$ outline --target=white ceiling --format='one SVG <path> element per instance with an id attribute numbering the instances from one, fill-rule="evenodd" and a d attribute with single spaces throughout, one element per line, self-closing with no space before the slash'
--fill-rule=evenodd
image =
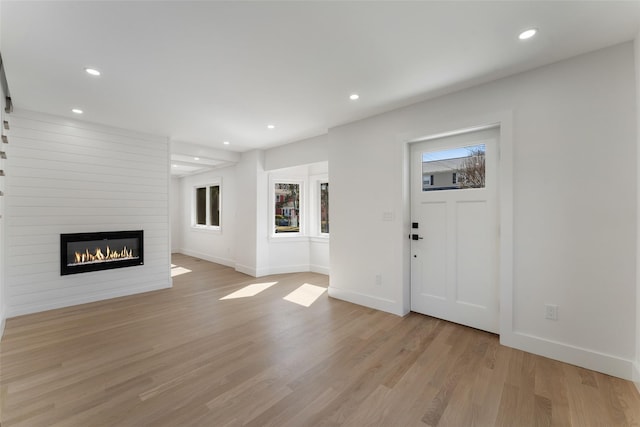
<path id="1" fill-rule="evenodd" d="M 593 50 L 633 39 L 640 27 L 640 1 L 618 1 L 406 2 L 305 2 L 69 1 L 0 1 L 1 49 L 14 107 L 71 117 L 73 107 L 84 109 L 83 120 L 164 136 L 193 147 L 205 146 L 219 152 L 242 151 L 279 145 L 325 133 L 329 128 Z M 539 34 L 529 41 L 519 41 L 516 34 L 529 27 L 539 27 Z M 87 65 L 101 70 L 102 77 L 91 77 L 82 71 Z M 347 97 L 358 92 L 362 98 L 354 102 Z M 272 122 L 277 127 L 271 131 L 266 126 Z"/>

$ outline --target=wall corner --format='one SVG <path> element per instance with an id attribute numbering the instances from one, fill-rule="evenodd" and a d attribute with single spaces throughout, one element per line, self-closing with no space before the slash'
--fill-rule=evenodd
<path id="1" fill-rule="evenodd" d="M 640 166 L 640 72 L 640 31 L 636 36 L 634 42 L 635 75 L 636 103 L 636 199 L 637 206 L 636 215 L 637 228 L 636 241 L 636 307 L 635 311 L 636 323 L 635 339 L 636 343 L 636 354 L 633 371 L 633 381 L 640 392 Z"/>

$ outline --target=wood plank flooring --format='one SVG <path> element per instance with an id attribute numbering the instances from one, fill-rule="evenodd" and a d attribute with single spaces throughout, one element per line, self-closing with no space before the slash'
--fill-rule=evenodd
<path id="1" fill-rule="evenodd" d="M 176 254 L 174 264 L 192 271 L 174 277 L 174 288 L 165 290 L 9 319 L 0 348 L 0 418 L 2 427 L 19 426 L 435 426 L 640 426 L 640 397 L 633 383 L 501 346 L 494 335 L 417 314 L 399 317 L 332 299 L 324 293 L 309 307 L 282 299 L 305 283 L 327 288 L 329 277 L 310 273 L 251 278 L 226 267 Z M 220 299 L 249 285 L 276 282 L 255 295 L 232 299 Z"/>

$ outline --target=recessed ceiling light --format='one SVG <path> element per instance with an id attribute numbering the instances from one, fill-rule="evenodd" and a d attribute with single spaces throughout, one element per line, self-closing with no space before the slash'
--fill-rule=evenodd
<path id="1" fill-rule="evenodd" d="M 231 143 L 228 141 L 223 141 L 224 146 L 225 145 L 229 145 Z"/>
<path id="2" fill-rule="evenodd" d="M 195 160 L 197 161 L 201 159 L 198 157 L 194 157 L 194 161 Z"/>
<path id="3" fill-rule="evenodd" d="M 73 111 L 72 112 L 76 114 L 83 114 L 83 110 L 75 108 L 71 110 Z"/>
<path id="4" fill-rule="evenodd" d="M 359 95 L 357 94 L 351 94 L 349 98 L 352 100 L 357 100 L 359 99 Z"/>
<path id="5" fill-rule="evenodd" d="M 274 129 L 275 127 L 275 125 L 271 124 L 267 125 L 267 128 L 270 129 Z"/>
<path id="6" fill-rule="evenodd" d="M 178 166 L 179 165 L 173 164 L 172 163 L 172 167 L 177 168 Z"/>
<path id="7" fill-rule="evenodd" d="M 93 76 L 100 76 L 101 74 L 102 73 L 98 70 L 93 68 L 84 68 L 85 72 Z"/>
<path id="8" fill-rule="evenodd" d="M 537 29 L 535 28 L 530 28 L 532 29 L 528 29 L 520 33 L 518 37 L 520 40 L 524 40 L 532 38 L 537 33 Z"/>

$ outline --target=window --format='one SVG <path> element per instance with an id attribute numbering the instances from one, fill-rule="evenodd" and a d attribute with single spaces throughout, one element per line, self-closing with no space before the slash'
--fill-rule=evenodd
<path id="1" fill-rule="evenodd" d="M 468 189 L 485 187 L 485 144 L 456 148 L 447 150 L 423 153 L 422 160 L 423 191 Z"/>
<path id="2" fill-rule="evenodd" d="M 329 234 L 329 182 L 321 182 L 320 185 L 320 234 Z"/>
<path id="3" fill-rule="evenodd" d="M 274 229 L 275 233 L 300 233 L 302 220 L 301 215 L 301 183 L 288 183 L 276 182 L 274 185 Z"/>
<path id="4" fill-rule="evenodd" d="M 196 188 L 196 225 L 206 225 L 206 187 Z"/>
<path id="5" fill-rule="evenodd" d="M 220 185 L 217 185 L 209 187 L 209 211 L 210 225 L 215 226 L 220 226 Z"/>
<path id="6" fill-rule="evenodd" d="M 221 202 L 221 188 L 220 183 L 216 184 L 198 187 L 195 188 L 194 213 L 194 219 L 193 223 L 195 227 L 206 228 L 219 229 L 221 224 L 220 220 Z"/>

